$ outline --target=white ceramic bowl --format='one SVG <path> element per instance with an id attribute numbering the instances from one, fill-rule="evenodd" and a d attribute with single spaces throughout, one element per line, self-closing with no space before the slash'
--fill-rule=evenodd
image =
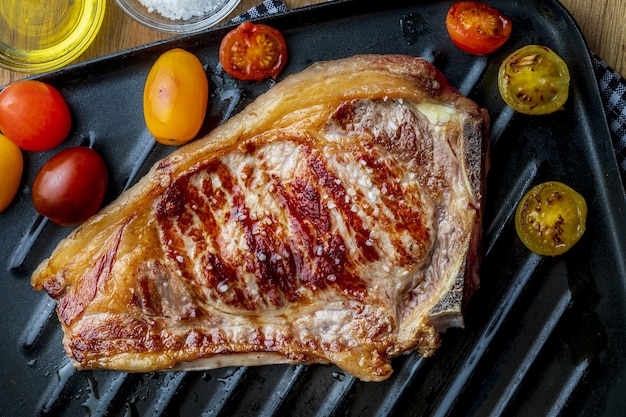
<path id="1" fill-rule="evenodd" d="M 213 26 L 230 14 L 241 0 L 206 0 L 202 2 L 195 0 L 171 0 L 171 3 L 183 4 L 187 1 L 191 3 L 204 3 L 206 5 L 206 9 L 202 15 L 188 17 L 183 17 L 183 12 L 172 14 L 162 5 L 168 2 L 165 0 L 133 0 L 115 0 L 117 4 L 126 14 L 139 23 L 152 29 L 164 32 L 182 34 L 197 32 Z M 145 7 L 150 4 L 152 7 Z"/>

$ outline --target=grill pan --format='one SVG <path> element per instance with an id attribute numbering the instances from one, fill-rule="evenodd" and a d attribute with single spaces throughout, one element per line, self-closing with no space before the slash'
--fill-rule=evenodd
<path id="1" fill-rule="evenodd" d="M 501 50 L 487 57 L 472 57 L 460 51 L 449 41 L 444 24 L 450 1 L 372 1 L 356 0 L 317 5 L 262 20 L 284 32 L 291 55 L 284 74 L 300 71 L 315 61 L 366 53 L 403 53 L 428 58 L 464 93 L 490 111 L 492 164 L 487 183 L 484 254 L 481 287 L 466 306 L 466 329 L 452 329 L 443 335 L 443 347 L 430 359 L 409 355 L 393 360 L 394 374 L 383 383 L 363 383 L 331 365 L 234 367 L 202 372 L 162 372 L 139 374 L 104 371 L 75 371 L 62 349 L 62 333 L 49 296 L 31 289 L 29 279 L 33 270 L 70 231 L 38 217 L 30 200 L 30 184 L 41 165 L 59 150 L 26 154 L 23 185 L 14 203 L 1 215 L 0 314 L 1 353 L 0 382 L 0 416 L 530 416 L 547 415 L 616 416 L 626 410 L 626 202 L 586 44 L 570 14 L 555 0 L 486 1 L 513 19 L 513 36 Z M 60 148 L 92 143 L 110 167 L 109 201 L 144 174 L 151 165 L 173 149 L 154 143 L 143 123 L 142 94 L 144 79 L 154 60 L 167 49 L 181 47 L 198 54 L 210 78 L 210 113 L 203 128 L 204 134 L 272 86 L 272 82 L 237 82 L 224 75 L 218 61 L 218 45 L 229 27 L 223 27 L 198 34 L 160 42 L 34 77 L 58 87 L 68 101 L 75 121 L 70 138 Z M 530 186 L 546 180 L 561 180 L 581 193 L 589 204 L 588 231 L 574 248 L 556 259 L 537 256 L 525 249 L 515 234 L 512 217 L 517 202 Z M 498 64 L 512 51 L 531 42 L 551 47 L 568 63 L 572 79 L 566 110 L 545 116 L 527 116 L 514 113 L 501 101 L 496 84 Z"/>

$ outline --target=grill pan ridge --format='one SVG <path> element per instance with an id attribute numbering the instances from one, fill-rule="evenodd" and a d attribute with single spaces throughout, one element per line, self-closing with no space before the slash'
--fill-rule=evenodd
<path id="1" fill-rule="evenodd" d="M 299 71 L 316 61 L 364 53 L 402 53 L 424 57 L 434 63 L 461 91 L 490 111 L 492 164 L 487 183 L 481 287 L 466 306 L 466 328 L 448 330 L 443 336 L 443 345 L 432 358 L 423 359 L 411 354 L 394 359 L 394 375 L 382 383 L 363 383 L 333 366 L 315 365 L 226 368 L 203 372 L 167 372 L 139 374 L 104 371 L 76 371 L 63 351 L 61 330 L 54 312 L 55 303 L 44 293 L 30 289 L 30 273 L 69 231 L 38 217 L 30 201 L 30 188 L 36 171 L 55 151 L 25 154 L 25 178 L 15 202 L 1 215 L 0 320 L 2 366 L 0 370 L 0 416 L 409 416 L 535 416 L 539 415 L 614 416 L 626 408 L 626 268 L 622 255 L 626 252 L 626 202 L 587 49 L 576 23 L 560 4 L 554 0 L 486 1 L 513 19 L 513 36 L 501 50 L 487 57 L 473 57 L 460 52 L 448 39 L 443 23 L 451 1 L 375 1 L 352 0 L 314 6 L 263 19 L 284 33 L 291 53 L 285 74 Z M 137 180 L 156 161 L 172 150 L 154 143 L 144 127 L 141 102 L 144 79 L 153 61 L 164 51 L 179 46 L 195 53 L 206 66 L 211 82 L 210 113 L 203 128 L 204 134 L 272 86 L 272 82 L 238 83 L 224 75 L 217 60 L 217 47 L 229 27 L 152 44 L 35 77 L 58 87 L 67 99 L 76 121 L 71 135 L 62 148 L 92 142 L 111 168 L 108 201 Z M 580 242 L 562 257 L 547 258 L 529 253 L 516 237 L 511 218 L 518 200 L 533 184 L 550 179 L 563 180 L 584 195 L 589 206 L 588 230 Z M 498 65 L 509 52 L 530 43 L 545 44 L 566 60 L 573 79 L 565 111 L 538 117 L 518 115 L 504 105 L 496 89 Z"/>

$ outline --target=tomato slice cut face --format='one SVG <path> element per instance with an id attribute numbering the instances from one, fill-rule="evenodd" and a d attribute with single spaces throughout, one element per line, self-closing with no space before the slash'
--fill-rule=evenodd
<path id="1" fill-rule="evenodd" d="M 510 19 L 505 16 L 496 9 L 482 3 L 475 1 L 462 1 L 452 5 L 448 12 L 446 19 L 446 27 L 453 43 L 462 50 L 471 54 L 478 55 L 483 55 L 491 53 L 498 49 L 507 41 L 511 34 L 512 30 L 512 23 Z"/>
<path id="2" fill-rule="evenodd" d="M 287 51 L 286 42 L 280 31 L 263 24 L 256 24 L 246 21 L 228 33 L 223 39 L 220 45 L 219 52 L 220 63 L 226 72 L 233 77 L 242 80 L 262 80 L 268 78 L 275 78 L 282 70 L 287 60 Z"/>
<path id="3" fill-rule="evenodd" d="M 515 218 L 515 225 L 518 236 L 528 249 L 540 255 L 557 256 L 569 250 L 581 237 L 585 231 L 586 227 L 587 206 L 584 198 L 572 188 L 560 182 L 551 181 L 537 185 L 524 195 L 517 208 Z"/>
<path id="4" fill-rule="evenodd" d="M 553 51 L 547 47 L 539 45 L 527 45 L 508 56 L 501 64 L 498 75 L 498 86 L 501 96 L 508 105 L 518 112 L 531 115 L 549 114 L 561 109 L 567 100 L 569 92 L 570 74 L 566 63 Z"/>

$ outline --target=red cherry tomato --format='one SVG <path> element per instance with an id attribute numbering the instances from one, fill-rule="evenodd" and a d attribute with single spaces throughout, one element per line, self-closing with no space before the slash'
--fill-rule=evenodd
<path id="1" fill-rule="evenodd" d="M 51 149 L 57 146 L 68 136 L 72 123 L 70 111 L 65 100 L 58 90 L 43 82 L 32 80 L 21 80 L 8 85 L 0 94 L 0 130 L 8 138 L 21 148 L 30 151 L 43 151 Z"/>
<path id="2" fill-rule="evenodd" d="M 446 26 L 451 39 L 455 45 L 462 50 L 471 54 L 480 55 L 488 54 L 500 48 L 509 38 L 512 30 L 512 21 L 492 7 L 476 1 L 463 1 L 453 4 L 448 13 L 446 19 Z"/>
<path id="3" fill-rule="evenodd" d="M 73 225 L 84 221 L 97 212 L 103 202 L 108 182 L 108 172 L 104 161 L 98 153 L 89 147 L 73 147 L 60 152 L 45 163 L 35 177 L 32 189 L 32 198 L 35 209 L 40 213 L 60 225 Z"/>
<path id="4" fill-rule="evenodd" d="M 231 31 L 223 38 L 219 50 L 220 63 L 226 72 L 233 77 L 242 80 L 262 80 L 269 77 L 274 78 L 281 72 L 287 60 L 287 49 L 285 39 L 279 31 L 266 25 L 252 23 L 247 20 Z"/>

